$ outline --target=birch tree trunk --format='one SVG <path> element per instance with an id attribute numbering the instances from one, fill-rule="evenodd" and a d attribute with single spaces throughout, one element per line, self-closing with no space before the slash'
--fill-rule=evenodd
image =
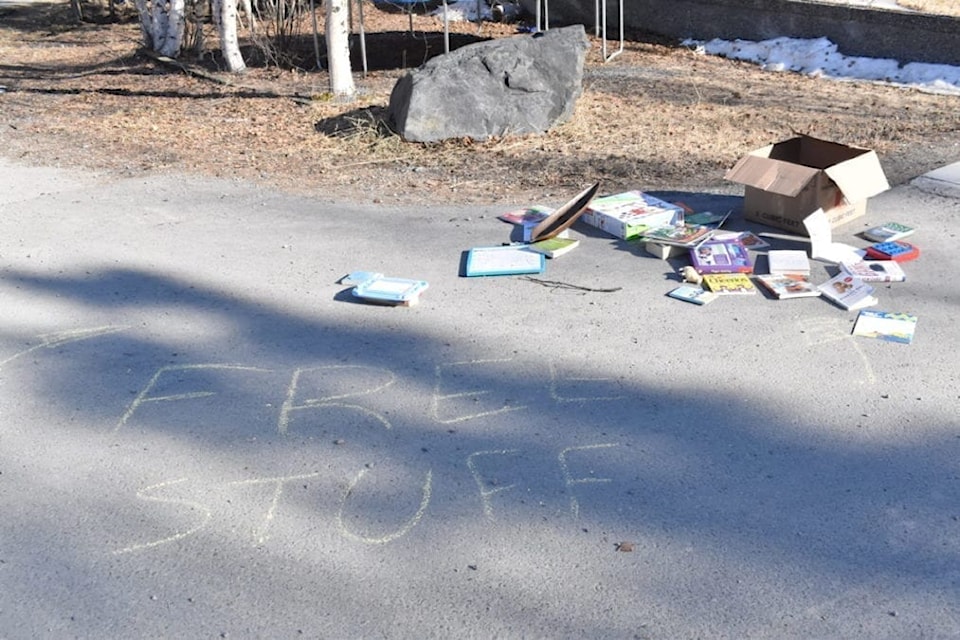
<path id="1" fill-rule="evenodd" d="M 166 17 L 166 28 L 160 36 L 162 39 L 155 43 L 156 50 L 162 55 L 174 58 L 178 56 L 182 46 L 185 28 L 185 0 L 170 0 Z"/>
<path id="2" fill-rule="evenodd" d="M 247 69 L 239 48 L 238 33 L 238 19 L 237 0 L 214 0 L 213 12 L 217 21 L 218 30 L 221 42 L 221 50 L 226 61 L 228 70 L 235 73 L 242 73 Z"/>
<path id="3" fill-rule="evenodd" d="M 327 44 L 327 52 L 330 88 L 331 92 L 336 96 L 347 97 L 353 97 L 356 93 L 350 61 L 349 42 L 350 29 L 349 14 L 349 0 L 326 0 L 326 16 L 325 33 Z"/>

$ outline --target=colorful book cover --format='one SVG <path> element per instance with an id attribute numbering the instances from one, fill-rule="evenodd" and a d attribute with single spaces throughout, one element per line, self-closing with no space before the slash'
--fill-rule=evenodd
<path id="1" fill-rule="evenodd" d="M 757 290 L 755 286 L 748 275 L 741 273 L 716 273 L 703 275 L 703 284 L 712 292 L 718 295 L 749 295 L 756 294 Z"/>
<path id="2" fill-rule="evenodd" d="M 816 297 L 821 295 L 821 291 L 810 280 L 808 275 L 796 273 L 785 273 L 783 274 L 765 274 L 756 276 L 760 283 L 779 299 L 783 299 L 803 297 Z"/>
<path id="3" fill-rule="evenodd" d="M 746 248 L 738 238 L 730 240 L 708 240 L 689 251 L 692 264 L 697 271 L 702 274 L 715 273 L 753 273 L 753 264 Z"/>
<path id="4" fill-rule="evenodd" d="M 544 240 L 538 241 L 529 245 L 530 249 L 551 258 L 556 258 L 576 248 L 580 243 L 579 239 L 561 237 L 557 236 Z"/>
<path id="5" fill-rule="evenodd" d="M 878 339 L 905 344 L 911 343 L 914 337 L 918 317 L 907 313 L 895 313 L 866 309 L 859 312 L 853 331 L 853 335 Z"/>
<path id="6" fill-rule="evenodd" d="M 649 230 L 661 226 L 682 224 L 684 213 L 682 208 L 640 191 L 635 190 L 622 193 L 594 198 L 582 216 L 582 220 L 588 224 L 622 239 L 630 239 L 638 236 Z"/>
<path id="7" fill-rule="evenodd" d="M 670 291 L 667 295 L 674 298 L 699 305 L 703 305 L 709 303 L 717 298 L 717 294 L 694 285 L 682 285 Z"/>
<path id="8" fill-rule="evenodd" d="M 844 272 L 857 277 L 866 282 L 901 282 L 906 280 L 906 275 L 901 266 L 896 261 L 890 260 L 869 260 L 850 263 L 841 263 L 841 268 Z"/>
<path id="9" fill-rule="evenodd" d="M 866 257 L 877 260 L 893 260 L 899 262 L 909 261 L 919 257 L 919 249 L 912 244 L 901 241 L 891 241 L 874 244 L 866 248 Z"/>
<path id="10" fill-rule="evenodd" d="M 548 217 L 554 211 L 550 207 L 538 205 L 524 208 L 504 213 L 498 216 L 499 219 L 513 224 L 522 225 L 535 225 Z"/>
<path id="11" fill-rule="evenodd" d="M 655 228 L 644 232 L 643 236 L 645 240 L 666 244 L 691 247 L 704 240 L 710 237 L 712 229 L 704 226 L 682 225 L 674 226 L 670 225 Z"/>
<path id="12" fill-rule="evenodd" d="M 899 240 L 914 234 L 915 228 L 899 223 L 893 222 L 889 222 L 869 229 L 863 233 L 864 237 L 874 242 L 890 242 Z"/>

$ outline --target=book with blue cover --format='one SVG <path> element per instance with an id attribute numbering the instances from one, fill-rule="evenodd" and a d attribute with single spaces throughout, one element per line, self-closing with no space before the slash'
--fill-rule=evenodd
<path id="1" fill-rule="evenodd" d="M 530 274 L 538 274 L 543 272 L 545 268 L 545 255 L 532 250 L 526 245 L 506 245 L 502 246 L 476 247 L 469 250 L 466 258 L 465 273 L 466 277 Z"/>

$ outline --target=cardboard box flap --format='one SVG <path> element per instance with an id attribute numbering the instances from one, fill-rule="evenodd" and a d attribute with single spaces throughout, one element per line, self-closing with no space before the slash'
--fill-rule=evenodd
<path id="1" fill-rule="evenodd" d="M 856 157 L 823 170 L 827 175 L 838 187 L 847 201 L 852 203 L 862 201 L 889 189 L 889 184 L 880 164 L 877 154 L 871 150 Z"/>
<path id="2" fill-rule="evenodd" d="M 726 175 L 724 179 L 788 197 L 796 197 L 810 181 L 816 178 L 819 170 L 814 168 L 750 154 L 742 158 Z"/>

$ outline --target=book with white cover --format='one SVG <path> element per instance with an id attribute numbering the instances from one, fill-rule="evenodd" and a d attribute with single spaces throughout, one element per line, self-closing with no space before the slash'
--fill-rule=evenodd
<path id="1" fill-rule="evenodd" d="M 806 251 L 800 250 L 770 250 L 767 255 L 768 261 L 768 269 L 770 274 L 809 274 L 810 270 L 810 264 Z"/>

